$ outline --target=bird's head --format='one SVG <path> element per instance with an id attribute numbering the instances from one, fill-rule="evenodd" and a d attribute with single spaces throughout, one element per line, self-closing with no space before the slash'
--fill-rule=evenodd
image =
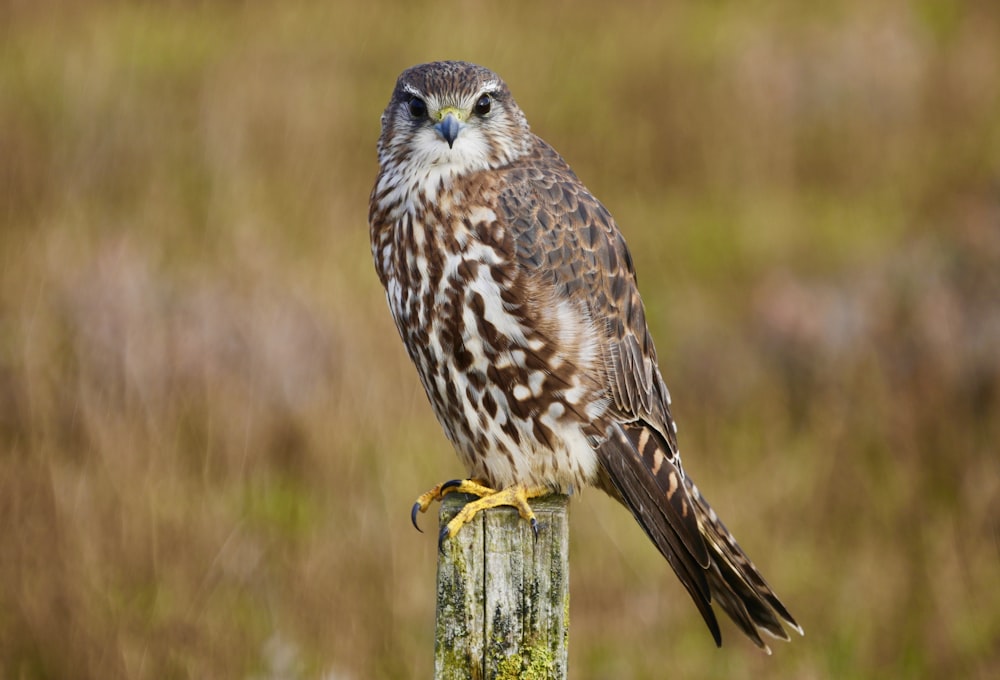
<path id="1" fill-rule="evenodd" d="M 385 168 L 392 165 L 405 166 L 412 171 L 446 170 L 458 175 L 506 165 L 530 149 L 531 135 L 525 117 L 515 102 L 504 82 L 493 72 L 483 67 L 464 62 L 445 61 L 419 65 L 404 71 L 399 77 L 389 103 L 382 116 L 382 131 L 378 146 L 380 164 Z"/>

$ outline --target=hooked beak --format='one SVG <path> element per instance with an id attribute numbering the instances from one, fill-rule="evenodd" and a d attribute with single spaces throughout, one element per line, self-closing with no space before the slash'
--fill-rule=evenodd
<path id="1" fill-rule="evenodd" d="M 450 108 L 442 111 L 443 116 L 440 122 L 434 126 L 436 131 L 446 140 L 451 149 L 455 141 L 464 126 L 459 118 L 460 114 L 454 109 Z"/>

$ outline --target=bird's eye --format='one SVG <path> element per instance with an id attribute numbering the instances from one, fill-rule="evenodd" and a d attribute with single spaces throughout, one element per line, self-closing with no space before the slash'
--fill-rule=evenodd
<path id="1" fill-rule="evenodd" d="M 492 101 L 492 97 L 488 94 L 482 94 L 478 99 L 473 107 L 473 111 L 476 115 L 483 116 L 487 114 L 491 111 Z"/>
<path id="2" fill-rule="evenodd" d="M 418 97 L 410 97 L 408 104 L 408 109 L 411 116 L 416 119 L 427 117 L 427 107 L 425 102 Z"/>

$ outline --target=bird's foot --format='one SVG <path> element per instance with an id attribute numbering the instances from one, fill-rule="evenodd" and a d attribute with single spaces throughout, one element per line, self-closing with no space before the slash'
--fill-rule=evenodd
<path id="1" fill-rule="evenodd" d="M 479 498 L 466 504 L 442 529 L 439 536 L 439 546 L 447 539 L 454 537 L 463 525 L 472 520 L 480 511 L 501 506 L 510 506 L 516 508 L 521 518 L 530 523 L 533 533 L 537 537 L 540 528 L 535 514 L 529 504 L 528 500 L 552 494 L 548 487 L 527 487 L 520 485 L 515 485 L 499 490 L 493 489 L 485 485 L 479 480 L 452 480 L 441 484 L 437 485 L 419 497 L 412 508 L 411 517 L 415 527 L 419 529 L 416 522 L 417 512 L 424 512 L 434 500 L 440 500 L 449 493 L 465 493 L 479 496 Z"/>
<path id="2" fill-rule="evenodd" d="M 497 491 L 483 487 L 477 484 L 478 489 L 474 491 L 466 491 L 481 496 L 477 500 L 467 503 L 442 529 L 439 536 L 439 546 L 447 539 L 454 537 L 463 525 L 472 520 L 480 511 L 501 506 L 510 506 L 517 509 L 521 518 L 529 522 L 536 539 L 540 528 L 536 517 L 528 502 L 529 499 L 549 495 L 552 491 L 545 487 L 533 487 L 529 488 L 521 485 L 516 485 Z M 484 494 L 478 494 L 480 490 L 488 492 Z"/>

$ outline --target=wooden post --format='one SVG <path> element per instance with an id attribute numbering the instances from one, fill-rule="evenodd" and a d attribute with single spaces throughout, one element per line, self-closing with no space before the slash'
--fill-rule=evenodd
<path id="1" fill-rule="evenodd" d="M 555 495 L 530 501 L 541 527 L 537 539 L 513 507 L 500 507 L 481 512 L 454 537 L 445 541 L 438 559 L 435 658 L 435 679 L 444 680 L 566 679 L 567 673 L 567 654 L 569 617 L 567 497 Z M 450 493 L 441 504 L 440 526 L 444 526 L 472 497 Z"/>

